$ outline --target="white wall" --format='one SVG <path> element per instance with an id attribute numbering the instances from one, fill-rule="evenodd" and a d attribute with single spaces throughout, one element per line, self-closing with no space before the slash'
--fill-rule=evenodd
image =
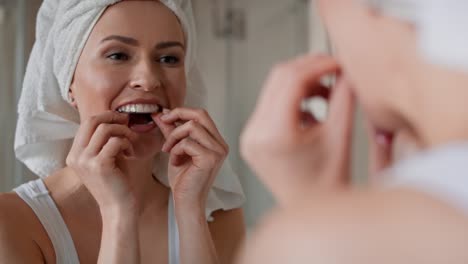
<path id="1" fill-rule="evenodd" d="M 2 6 L 4 16 L 0 25 L 0 118 L 1 122 L 0 137 L 0 169 L 2 177 L 0 177 L 0 187 L 3 191 L 7 187 L 12 186 L 12 178 L 6 176 L 14 174 L 13 166 L 14 162 L 14 156 L 12 155 L 14 131 L 14 122 L 15 118 L 11 116 L 15 111 L 14 100 L 11 99 L 14 98 L 14 74 L 12 70 L 14 67 L 14 52 L 10 52 L 14 49 L 14 35 L 15 21 L 11 15 L 12 9 L 6 6 Z"/>
<path id="2" fill-rule="evenodd" d="M 238 152 L 238 137 L 247 119 L 254 108 L 257 96 L 268 73 L 272 66 L 281 61 L 292 58 L 299 54 L 307 51 L 308 30 L 306 2 L 301 0 L 241 0 L 231 1 L 231 5 L 246 12 L 247 33 L 244 40 L 231 40 L 216 38 L 213 33 L 213 20 L 212 7 L 213 1 L 207 0 L 199 0 L 194 2 L 198 23 L 200 51 L 200 65 L 203 70 L 205 79 L 208 85 L 214 87 L 219 87 L 219 92 L 214 92 L 209 95 L 211 101 L 218 104 L 224 104 L 226 110 L 223 116 L 218 116 L 219 123 L 225 127 L 225 135 L 228 136 L 231 149 L 231 159 L 241 179 L 248 201 L 244 208 L 248 226 L 252 226 L 266 210 L 274 204 L 273 199 L 244 163 L 240 160 Z"/>
<path id="3" fill-rule="evenodd" d="M 14 138 L 14 132 L 16 124 L 16 83 L 15 72 L 18 60 L 17 53 L 17 48 L 22 46 L 18 42 L 17 34 L 23 35 L 24 47 L 24 52 L 27 57 L 31 49 L 34 39 L 35 17 L 40 4 L 42 0 L 26 0 L 24 13 L 25 21 L 25 27 L 18 31 L 17 17 L 18 11 L 17 5 L 20 1 L 5 1 L 2 7 L 4 16 L 0 24 L 0 120 L 1 124 L 0 135 L 0 191 L 9 191 L 16 185 L 14 176 L 17 166 L 13 150 Z M 23 169 L 24 181 L 32 178 L 28 171 Z"/>

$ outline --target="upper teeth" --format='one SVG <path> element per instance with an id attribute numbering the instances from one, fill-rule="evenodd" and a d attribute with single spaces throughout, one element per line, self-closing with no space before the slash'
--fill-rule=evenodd
<path id="1" fill-rule="evenodd" d="M 118 108 L 117 111 L 123 113 L 121 112 L 128 113 L 156 113 L 160 111 L 160 106 L 155 104 L 130 104 Z"/>

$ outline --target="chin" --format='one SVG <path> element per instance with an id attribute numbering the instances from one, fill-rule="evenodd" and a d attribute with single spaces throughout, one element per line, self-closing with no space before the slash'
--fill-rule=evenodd
<path id="1" fill-rule="evenodd" d="M 380 105 L 372 104 L 364 105 L 363 103 L 363 108 L 365 117 L 370 121 L 372 126 L 376 129 L 384 132 L 393 133 L 399 130 L 401 123 L 395 114 L 391 111 L 385 108 Z"/>

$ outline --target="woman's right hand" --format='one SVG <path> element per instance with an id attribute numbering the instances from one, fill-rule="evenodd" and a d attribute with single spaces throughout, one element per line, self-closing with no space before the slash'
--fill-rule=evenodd
<path id="1" fill-rule="evenodd" d="M 134 154 L 132 143 L 137 137 L 136 133 L 132 131 L 128 128 L 128 115 L 110 111 L 104 113 L 90 118 L 82 123 L 75 138 L 70 152 L 67 158 L 66 163 L 80 178 L 97 202 L 102 213 L 123 209 L 128 212 L 128 210 L 137 210 L 135 198 L 132 193 L 130 181 L 123 171 L 118 167 L 117 163 L 118 159 L 132 158 Z"/>
<path id="2" fill-rule="evenodd" d="M 129 115 L 109 111 L 99 115 L 92 117 L 81 124 L 66 161 L 68 166 L 76 173 L 99 205 L 103 224 L 100 250 L 98 259 L 98 263 L 140 263 L 140 255 L 137 218 L 138 210 L 138 202 L 133 194 L 130 181 L 126 174 L 117 164 L 120 159 L 133 158 L 134 152 L 132 145 L 132 141 L 136 140 L 137 135 L 127 127 Z"/>

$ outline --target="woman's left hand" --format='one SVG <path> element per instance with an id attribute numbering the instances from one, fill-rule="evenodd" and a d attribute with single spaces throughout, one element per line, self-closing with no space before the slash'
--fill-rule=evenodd
<path id="1" fill-rule="evenodd" d="M 214 122 L 206 111 L 201 109 L 177 108 L 161 115 L 156 116 L 155 120 L 166 139 L 165 143 L 162 150 L 170 154 L 168 172 L 169 182 L 176 204 L 180 207 L 189 208 L 193 209 L 194 207 L 204 211 L 206 200 L 210 189 L 229 151 L 228 146 L 218 130 Z"/>

